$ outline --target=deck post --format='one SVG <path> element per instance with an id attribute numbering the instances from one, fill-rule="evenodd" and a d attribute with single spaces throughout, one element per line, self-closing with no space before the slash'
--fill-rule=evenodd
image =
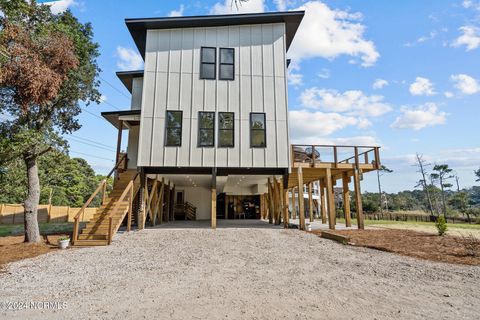
<path id="1" fill-rule="evenodd" d="M 172 187 L 170 199 L 170 219 L 171 221 L 175 221 L 174 211 L 175 201 L 175 184 L 172 184 Z"/>
<path id="2" fill-rule="evenodd" d="M 309 205 L 309 216 L 310 222 L 312 222 L 314 221 L 313 210 L 313 205 L 312 188 L 312 183 L 311 181 L 308 185 L 308 189 Z"/>
<path id="3" fill-rule="evenodd" d="M 359 171 L 358 167 L 354 169 L 354 181 L 355 195 L 357 215 L 357 221 L 358 229 L 364 229 L 364 221 L 363 208 L 361 195 L 360 182 Z"/>
<path id="4" fill-rule="evenodd" d="M 345 223 L 346 227 L 351 227 L 351 216 L 350 205 L 349 184 L 349 178 L 347 172 L 344 172 L 342 177 L 343 185 L 342 196 L 343 194 L 343 203 L 345 218 Z"/>
<path id="5" fill-rule="evenodd" d="M 163 222 L 164 209 L 163 208 L 164 199 L 165 189 L 165 178 L 162 178 L 161 184 L 161 188 L 159 196 L 159 204 L 158 213 L 159 223 L 162 224 Z"/>
<path id="6" fill-rule="evenodd" d="M 283 204 L 284 208 L 284 228 L 288 228 L 289 224 L 289 193 L 288 189 L 284 189 L 284 194 L 283 198 L 284 202 Z"/>
<path id="7" fill-rule="evenodd" d="M 215 230 L 217 225 L 216 217 L 217 215 L 217 203 L 216 182 L 216 168 L 213 168 L 212 171 L 211 192 L 211 228 Z"/>
<path id="8" fill-rule="evenodd" d="M 305 230 L 305 212 L 304 208 L 303 189 L 303 175 L 302 166 L 297 169 L 298 182 L 299 198 L 298 200 L 299 204 L 299 226 L 300 230 Z"/>
<path id="9" fill-rule="evenodd" d="M 170 189 L 171 182 L 169 180 L 169 182 L 166 189 L 166 196 L 165 203 L 166 201 L 165 212 L 165 216 L 166 222 L 169 222 L 170 220 L 170 198 L 171 194 Z"/>
<path id="10" fill-rule="evenodd" d="M 120 159 L 120 157 L 122 138 L 123 124 L 123 120 L 119 120 L 119 125 L 117 137 L 117 144 L 116 155 L 116 159 L 115 164 L 119 164 L 118 163 Z"/>
<path id="11" fill-rule="evenodd" d="M 225 195 L 225 203 L 224 207 L 225 207 L 224 219 L 227 220 L 228 218 L 228 206 L 229 196 L 227 195 Z"/>
<path id="12" fill-rule="evenodd" d="M 326 224 L 327 222 L 326 206 L 325 201 L 325 188 L 324 181 L 326 181 L 322 179 L 321 181 L 320 179 L 320 207 L 322 224 Z"/>
<path id="13" fill-rule="evenodd" d="M 296 194 L 296 189 L 294 186 L 291 190 L 292 198 L 292 219 L 297 219 L 296 202 L 296 197 L 295 192 Z"/>
<path id="14" fill-rule="evenodd" d="M 276 185 L 277 203 L 278 211 L 277 224 L 280 225 L 283 219 L 283 183 L 281 177 L 279 180 L 275 179 Z"/>
<path id="15" fill-rule="evenodd" d="M 271 178 L 268 178 L 268 200 L 269 208 L 268 219 L 270 224 L 274 223 L 273 222 L 273 217 L 275 213 L 274 210 L 274 201 L 273 190 L 271 180 Z"/>
<path id="16" fill-rule="evenodd" d="M 327 201 L 328 215 L 328 219 L 329 229 L 334 230 L 335 230 L 335 208 L 333 190 L 332 181 L 331 170 L 330 168 L 326 168 L 326 179 L 325 177 L 326 183 Z"/>

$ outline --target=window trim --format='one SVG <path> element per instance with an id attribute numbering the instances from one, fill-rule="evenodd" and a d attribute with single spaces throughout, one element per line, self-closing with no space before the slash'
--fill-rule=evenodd
<path id="1" fill-rule="evenodd" d="M 218 74 L 219 80 L 232 81 L 236 80 L 235 79 L 235 48 L 230 48 L 220 47 L 219 50 L 219 67 Z M 221 51 L 223 50 L 232 50 L 233 54 L 233 62 L 231 63 L 222 63 L 221 60 Z M 232 78 L 222 78 L 221 75 L 221 71 L 222 65 L 233 66 Z"/>
<path id="2" fill-rule="evenodd" d="M 217 66 L 217 48 L 215 47 L 201 47 L 200 56 L 200 71 L 199 75 L 201 80 L 216 80 Z M 204 49 L 213 49 L 215 53 L 214 57 L 214 61 L 213 63 L 209 62 L 203 62 L 203 53 Z M 202 72 L 203 70 L 203 64 L 212 65 L 214 66 L 213 78 L 210 78 L 204 77 Z"/>
<path id="3" fill-rule="evenodd" d="M 181 110 L 166 110 L 165 125 L 165 147 L 180 147 L 182 146 L 183 126 L 183 111 Z M 168 130 L 171 129 L 179 129 L 175 127 L 169 127 L 168 124 L 168 113 L 170 112 L 177 112 L 181 114 L 180 123 L 180 144 L 168 144 Z"/>
<path id="4" fill-rule="evenodd" d="M 220 123 L 218 123 L 218 135 L 217 142 L 218 148 L 234 148 L 235 146 L 235 112 L 218 112 L 218 121 L 220 121 L 220 114 L 232 114 L 232 129 L 221 129 L 220 127 Z M 220 142 L 220 131 L 232 131 L 233 138 L 232 140 L 232 144 L 230 145 L 221 145 Z"/>
<path id="5" fill-rule="evenodd" d="M 213 111 L 199 111 L 198 114 L 198 119 L 197 138 L 197 146 L 200 148 L 210 148 L 215 147 L 215 131 L 216 113 Z M 213 128 L 204 128 L 200 127 L 201 119 L 200 113 L 201 115 L 202 113 L 211 114 L 213 114 Z M 201 138 L 200 131 L 203 130 L 212 130 L 213 134 L 213 137 L 212 144 L 206 145 L 201 144 L 200 141 L 200 136 Z"/>
<path id="6" fill-rule="evenodd" d="M 265 148 L 267 147 L 267 143 L 266 126 L 267 128 L 266 113 L 264 112 L 251 112 L 250 115 L 249 123 L 250 135 L 250 147 L 253 148 Z M 260 114 L 264 116 L 264 129 L 253 129 L 252 126 L 252 116 L 258 114 Z M 254 146 L 253 143 L 253 137 L 252 132 L 254 131 L 263 131 L 264 136 L 265 146 Z"/>

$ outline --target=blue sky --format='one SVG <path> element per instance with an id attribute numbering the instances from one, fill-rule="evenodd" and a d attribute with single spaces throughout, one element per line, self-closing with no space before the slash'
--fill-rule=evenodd
<path id="1" fill-rule="evenodd" d="M 480 112 L 480 0 L 431 1 L 395 1 L 365 0 L 340 1 L 251 0 L 238 9 L 242 12 L 254 12 L 301 9 L 307 12 L 289 53 L 294 62 L 290 68 L 289 101 L 292 143 L 381 144 L 382 162 L 395 171 L 382 177 L 385 190 L 389 192 L 412 189 L 419 177 L 413 166 L 415 153 L 420 152 L 431 163 L 448 163 L 460 177 L 460 187 L 468 187 L 475 184 L 473 170 L 480 167 L 480 151 L 478 123 Z M 90 105 L 80 117 L 83 128 L 70 139 L 71 155 L 85 157 L 98 172 L 106 173 L 113 163 L 116 134 L 114 128 L 97 116 L 103 111 L 129 108 L 129 93 L 115 76 L 115 71 L 141 68 L 141 59 L 124 23 L 124 18 L 155 17 L 174 15 L 197 15 L 236 12 L 236 8 L 229 5 L 230 0 L 193 1 L 62 0 L 54 4 L 52 11 L 61 11 L 69 7 L 82 22 L 92 22 L 96 40 L 101 45 L 101 91 L 106 101 L 100 105 Z M 376 191 L 376 176 L 372 173 L 365 175 L 363 190 Z M 93 140 L 96 147 L 85 144 Z"/>

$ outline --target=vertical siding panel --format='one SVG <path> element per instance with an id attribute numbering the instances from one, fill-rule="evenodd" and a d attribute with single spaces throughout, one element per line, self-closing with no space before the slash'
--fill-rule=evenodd
<path id="1" fill-rule="evenodd" d="M 189 74 L 193 73 L 193 59 L 194 37 L 194 29 L 184 29 L 183 32 L 182 43 L 181 47 L 182 51 L 181 68 L 181 72 Z"/>
<path id="2" fill-rule="evenodd" d="M 240 52 L 239 56 L 240 60 L 240 75 L 251 75 L 251 52 L 250 48 L 251 40 L 251 26 L 239 26 L 239 38 L 240 44 L 239 42 L 240 48 L 239 50 Z"/>
<path id="3" fill-rule="evenodd" d="M 139 140 L 139 145 L 138 166 L 151 166 L 151 156 L 150 152 L 151 138 L 153 127 L 153 117 L 143 117 L 141 123 L 141 128 Z M 144 147 L 140 148 L 140 145 Z"/>
<path id="4" fill-rule="evenodd" d="M 152 138 L 151 143 L 151 148 L 152 152 L 151 159 L 152 166 L 163 166 L 165 161 L 164 160 L 164 152 L 158 152 L 161 150 L 163 151 L 165 144 L 165 117 L 154 117 L 153 120 Z"/>
<path id="5" fill-rule="evenodd" d="M 273 76 L 273 61 L 274 63 L 273 54 L 273 25 L 269 24 L 264 24 L 266 25 L 261 25 L 262 39 L 262 52 L 263 72 L 263 76 Z"/>
<path id="6" fill-rule="evenodd" d="M 286 62 L 284 42 L 284 32 L 285 24 L 273 24 L 273 41 L 274 63 L 274 68 L 275 76 L 280 77 L 285 77 Z"/>
<path id="7" fill-rule="evenodd" d="M 193 75 L 192 80 L 193 92 L 190 124 L 191 128 L 190 137 L 190 166 L 199 167 L 202 163 L 202 156 L 203 154 L 202 149 L 197 147 L 198 119 L 198 111 L 203 110 L 205 98 L 204 95 L 205 92 L 204 87 L 205 80 L 200 80 L 199 76 L 200 68 L 200 48 L 205 45 L 206 39 L 206 33 L 205 28 L 195 28 L 194 33 L 193 67 Z"/>
<path id="8" fill-rule="evenodd" d="M 241 119 L 239 128 L 240 126 L 242 136 L 241 141 L 240 166 L 243 167 L 252 167 L 252 150 L 250 147 L 250 143 L 249 124 L 249 120 L 247 119 Z"/>
<path id="9" fill-rule="evenodd" d="M 154 32 L 156 32 L 158 37 L 158 46 L 157 69 L 154 71 L 161 72 L 168 72 L 169 62 L 170 37 L 170 31 L 168 30 L 158 30 Z"/>
<path id="10" fill-rule="evenodd" d="M 204 111 L 215 111 L 217 106 L 216 100 L 217 92 L 217 81 L 209 80 L 204 80 L 205 86 L 205 96 Z M 215 166 L 215 148 L 202 148 L 203 154 L 203 161 L 202 165 L 208 167 Z M 218 28 L 207 28 L 206 31 L 205 45 L 212 47 L 218 47 L 217 40 Z M 217 53 L 217 62 L 218 60 L 218 51 Z M 217 64 L 217 72 L 218 70 L 218 62 Z"/>

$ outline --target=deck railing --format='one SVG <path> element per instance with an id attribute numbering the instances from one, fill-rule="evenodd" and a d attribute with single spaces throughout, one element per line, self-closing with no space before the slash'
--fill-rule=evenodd
<path id="1" fill-rule="evenodd" d="M 379 151 L 380 147 L 376 146 L 358 146 L 336 145 L 305 145 L 295 144 L 291 146 L 291 150 L 292 168 L 299 164 L 306 163 L 313 167 L 321 163 L 330 163 L 337 167 L 340 164 L 353 164 L 357 165 L 364 164 L 369 164 L 373 165 L 375 169 L 380 169 L 380 158 Z"/>

